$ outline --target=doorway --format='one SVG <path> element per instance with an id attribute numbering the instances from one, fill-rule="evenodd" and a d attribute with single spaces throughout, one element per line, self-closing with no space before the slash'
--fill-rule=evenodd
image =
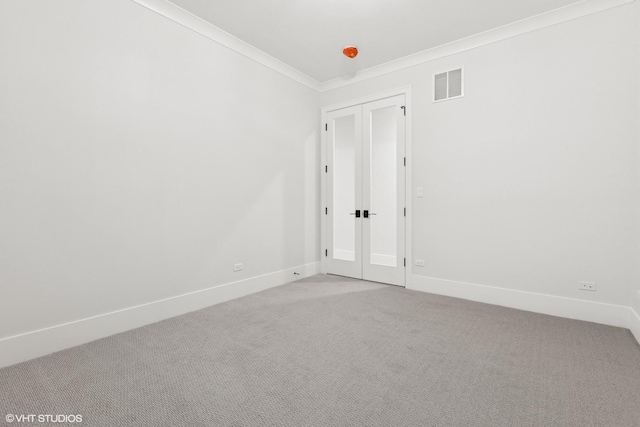
<path id="1" fill-rule="evenodd" d="M 405 236 L 406 206 L 405 202 L 406 174 L 405 142 L 406 138 L 406 115 L 405 94 L 401 94 L 342 108 L 327 111 L 325 128 L 326 172 L 325 243 L 325 265 L 327 273 L 401 286 L 405 286 Z"/>

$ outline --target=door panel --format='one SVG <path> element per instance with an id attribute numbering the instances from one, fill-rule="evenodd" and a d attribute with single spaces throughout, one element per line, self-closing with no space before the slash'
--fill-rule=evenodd
<path id="1" fill-rule="evenodd" d="M 363 207 L 369 210 L 369 218 L 363 220 L 363 279 L 404 286 L 404 197 L 405 184 L 404 167 L 404 109 L 404 95 L 368 103 L 363 105 Z"/>
<path id="2" fill-rule="evenodd" d="M 362 226 L 360 217 L 355 217 L 356 209 L 361 211 L 362 165 L 362 136 L 361 107 L 357 106 L 331 112 L 328 116 L 328 166 L 330 171 L 328 185 L 329 194 L 328 201 L 329 231 L 329 248 L 327 256 L 329 260 L 329 271 L 336 274 L 352 277 L 361 277 L 362 265 Z"/>

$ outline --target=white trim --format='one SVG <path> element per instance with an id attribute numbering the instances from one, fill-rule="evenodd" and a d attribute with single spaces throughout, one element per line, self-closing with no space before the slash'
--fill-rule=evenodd
<path id="1" fill-rule="evenodd" d="M 445 98 L 440 100 L 433 100 L 432 103 L 440 103 L 448 101 L 453 100 L 459 99 L 464 97 L 464 95 L 460 95 L 458 96 Z"/>
<path id="2" fill-rule="evenodd" d="M 355 251 L 343 250 L 334 249 L 332 254 L 333 258 L 341 260 L 350 261 L 354 261 L 355 259 Z"/>
<path id="3" fill-rule="evenodd" d="M 411 91 L 411 86 L 405 86 L 396 89 L 365 96 L 359 98 L 322 107 L 323 128 L 326 121 L 326 114 L 332 111 L 338 110 L 358 105 L 372 102 L 404 94 L 406 97 Z M 406 117 L 409 117 L 408 113 Z"/>
<path id="4" fill-rule="evenodd" d="M 413 237 L 412 223 L 413 219 L 412 207 L 413 193 L 412 149 L 413 133 L 412 115 L 413 111 L 412 104 L 412 86 L 403 89 L 405 92 L 406 113 L 405 152 L 406 161 L 405 170 L 405 205 L 406 209 L 405 224 L 405 255 L 406 259 L 405 274 L 405 288 L 410 287 L 412 277 L 413 263 L 412 247 Z"/>
<path id="5" fill-rule="evenodd" d="M 372 253 L 370 256 L 370 263 L 374 264 L 393 267 L 397 267 L 397 256 L 392 255 L 376 254 Z"/>
<path id="6" fill-rule="evenodd" d="M 413 276 L 409 289 L 443 295 L 507 307 L 544 314 L 620 327 L 629 328 L 629 313 L 630 307 L 569 298 L 470 283 L 423 276 Z"/>
<path id="7" fill-rule="evenodd" d="M 273 57 L 189 12 L 166 0 L 131 0 L 211 40 L 236 52 L 289 78 L 314 90 L 319 91 L 320 87 L 320 82 L 295 69 Z"/>
<path id="8" fill-rule="evenodd" d="M 320 227 L 320 272 L 323 274 L 327 274 L 327 259 L 328 241 L 325 230 L 327 229 L 328 214 L 327 213 L 328 202 L 327 191 L 327 174 L 328 160 L 326 151 L 327 143 L 327 112 L 324 108 L 321 111 L 321 129 L 320 133 L 321 137 L 320 155 L 321 167 L 320 192 L 321 213 L 319 225 Z"/>
<path id="9" fill-rule="evenodd" d="M 631 307 L 629 307 L 629 322 L 628 327 L 638 343 L 640 344 L 640 315 Z"/>
<path id="10" fill-rule="evenodd" d="M 405 287 L 408 287 L 411 277 L 412 267 L 410 262 L 412 255 L 412 200 L 412 163 L 411 159 L 412 151 L 412 86 L 409 85 L 392 90 L 362 97 L 356 99 L 322 107 L 321 112 L 321 167 L 323 171 L 327 163 L 327 134 L 325 126 L 327 122 L 327 116 L 329 112 L 400 95 L 404 95 L 406 108 L 405 135 L 405 154 L 407 161 L 405 172 L 405 201 L 407 212 L 405 219 L 405 256 L 408 261 L 405 270 Z M 327 274 L 327 258 L 324 253 L 328 242 L 326 237 L 327 229 L 327 216 L 324 209 L 327 205 L 327 174 L 323 172 L 321 180 L 321 207 L 322 211 L 320 228 L 321 239 L 321 250 L 320 273 Z"/>
<path id="11" fill-rule="evenodd" d="M 425 63 L 448 56 L 470 50 L 555 25 L 590 15 L 599 12 L 633 2 L 634 0 L 583 0 L 576 3 L 502 26 L 420 52 L 395 60 L 359 71 L 353 78 L 347 79 L 342 77 L 321 83 L 319 91 L 324 92 L 342 87 Z"/>
<path id="12" fill-rule="evenodd" d="M 296 280 L 318 274 L 318 262 L 308 264 L 283 270 L 184 294 L 103 314 L 0 339 L 0 367 L 11 365 L 89 342 L 102 338 L 207 307 L 284 284 Z M 295 271 L 301 275 L 294 275 Z"/>

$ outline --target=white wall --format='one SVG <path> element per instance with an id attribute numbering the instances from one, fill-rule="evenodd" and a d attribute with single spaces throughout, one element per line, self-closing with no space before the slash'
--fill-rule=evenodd
<path id="1" fill-rule="evenodd" d="M 0 1 L 0 350 L 8 337 L 317 261 L 318 188 L 317 141 L 319 107 L 412 84 L 413 88 L 413 185 L 425 189 L 425 198 L 413 198 L 413 259 L 426 259 L 426 268 L 413 267 L 414 278 L 429 277 L 634 307 L 640 313 L 636 292 L 640 287 L 640 166 L 639 132 L 640 10 L 638 2 L 342 88 L 321 95 L 128 0 L 101 1 Z M 432 74 L 464 65 L 467 95 L 461 100 L 432 104 Z M 577 280 L 597 281 L 597 293 L 577 291 Z M 243 261 L 246 270 L 233 274 L 231 265 Z"/>
<path id="2" fill-rule="evenodd" d="M 638 2 L 501 41 L 321 94 L 321 104 L 325 106 L 409 85 L 412 85 L 413 153 L 413 258 L 427 261 L 425 268 L 413 267 L 413 278 L 445 279 L 443 287 L 461 282 L 629 307 L 629 285 L 638 278 L 636 245 L 632 231 L 636 228 L 637 168 L 637 81 L 640 69 L 634 59 L 638 38 L 637 22 Z M 433 104 L 432 74 L 464 66 L 465 74 L 465 98 Z M 597 292 L 578 291 L 578 281 L 597 282 Z M 415 198 L 415 188 L 424 187 L 424 198 Z"/>
<path id="3" fill-rule="evenodd" d="M 222 284 L 318 261 L 317 136 L 319 129 L 317 93 L 128 0 L 89 2 L 80 0 L 36 1 L 0 1 L 0 339 Z M 233 263 L 244 263 L 244 272 L 232 273 Z"/>

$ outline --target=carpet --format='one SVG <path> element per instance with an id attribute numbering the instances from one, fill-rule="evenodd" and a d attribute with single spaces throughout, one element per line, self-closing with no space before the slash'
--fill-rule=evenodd
<path id="1" fill-rule="evenodd" d="M 0 370 L 0 425 L 4 425 L 7 414 L 81 414 L 82 422 L 65 425 L 108 426 L 444 426 L 516 427 L 521 426 L 640 427 L 640 348 L 628 330 L 407 290 L 396 287 L 332 276 L 318 275 Z"/>

